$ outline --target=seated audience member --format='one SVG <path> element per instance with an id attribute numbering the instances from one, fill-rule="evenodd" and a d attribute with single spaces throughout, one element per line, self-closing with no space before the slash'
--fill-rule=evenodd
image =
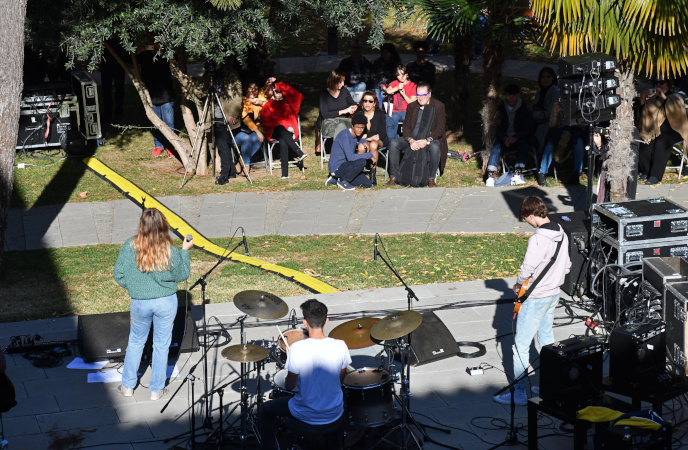
<path id="1" fill-rule="evenodd" d="M 371 187 L 373 183 L 362 173 L 369 159 L 373 164 L 377 164 L 377 152 L 374 154 L 369 151 L 369 145 L 364 136 L 365 131 L 368 120 L 362 112 L 356 112 L 352 119 L 352 128 L 344 131 L 337 136 L 333 143 L 329 164 L 330 175 L 325 185 L 336 185 L 345 190 L 354 190 L 356 186 L 367 188 Z"/>
<path id="2" fill-rule="evenodd" d="M 258 87 L 257 83 L 252 81 L 248 84 L 242 104 L 242 124 L 240 130 L 235 136 L 235 140 L 241 151 L 244 164 L 249 165 L 253 156 L 258 152 L 264 140 L 264 136 L 260 130 L 260 113 L 267 100 L 261 91 Z M 275 79 L 271 78 L 269 81 L 274 84 Z"/>
<path id="3" fill-rule="evenodd" d="M 377 97 L 373 91 L 366 91 L 363 95 L 361 102 L 359 104 L 359 111 L 362 111 L 367 120 L 365 132 L 364 136 L 368 143 L 369 150 L 373 155 L 376 162 L 378 158 L 378 149 L 386 147 L 389 142 L 386 132 L 386 116 L 379 106 Z M 377 185 L 376 174 L 376 164 L 372 164 L 370 168 L 370 178 L 373 185 Z"/>
<path id="4" fill-rule="evenodd" d="M 540 168 L 536 176 L 538 184 L 543 187 L 547 186 L 546 177 L 555 152 L 560 153 L 566 153 L 565 148 L 569 146 L 573 143 L 574 154 L 573 165 L 573 173 L 568 184 L 575 185 L 579 185 L 579 179 L 583 164 L 584 148 L 583 131 L 580 127 L 560 126 L 560 115 L 562 108 L 561 104 L 557 101 L 554 106 L 550 123 L 550 129 L 547 135 L 547 142 L 543 152 Z"/>
<path id="5" fill-rule="evenodd" d="M 559 97 L 559 90 L 557 84 L 557 76 L 553 69 L 549 67 L 543 67 L 539 73 L 538 78 L 539 89 L 536 93 L 533 102 L 532 113 L 534 124 L 534 138 L 537 143 L 538 156 L 541 153 L 546 143 L 547 133 L 550 127 L 550 120 L 552 116 L 552 110 Z"/>
<path id="6" fill-rule="evenodd" d="M 216 144 L 220 158 L 221 169 L 220 174 L 215 180 L 215 184 L 220 185 L 228 184 L 229 179 L 236 178 L 236 167 L 231 151 L 233 144 L 228 126 L 234 134 L 239 131 L 242 106 L 242 88 L 238 73 L 230 63 L 220 63 L 215 65 L 215 70 L 206 70 L 200 81 L 187 76 L 188 88 L 199 98 L 205 98 L 210 91 L 211 82 L 219 100 L 219 104 L 216 98 L 212 97 L 213 111 L 209 106 L 206 119 L 209 124 L 211 116 Z M 224 121 L 226 116 L 227 125 Z"/>
<path id="7" fill-rule="evenodd" d="M 435 65 L 427 60 L 428 47 L 425 41 L 417 41 L 413 46 L 417 60 L 410 63 L 406 66 L 408 73 L 409 79 L 416 84 L 423 82 L 428 83 L 432 89 L 434 87 L 436 80 L 436 69 Z"/>
<path id="8" fill-rule="evenodd" d="M 403 122 L 405 118 L 408 105 L 416 101 L 416 84 L 409 80 L 407 71 L 405 67 L 401 65 L 396 68 L 396 79 L 387 86 L 383 86 L 383 89 L 388 96 L 392 96 L 392 112 L 386 120 L 387 124 L 387 135 L 391 141 L 399 136 L 397 132 L 399 122 Z"/>
<path id="9" fill-rule="evenodd" d="M 505 88 L 503 101 L 500 105 L 499 113 L 500 115 L 497 127 L 494 145 L 491 150 L 488 162 L 486 186 L 494 186 L 499 160 L 503 153 L 518 152 L 515 167 L 515 172 L 512 178 L 512 184 L 525 184 L 522 173 L 525 168 L 529 149 L 529 140 L 532 135 L 532 115 L 520 97 L 520 87 L 514 84 L 508 84 Z"/>
<path id="10" fill-rule="evenodd" d="M 394 44 L 390 43 L 384 43 L 381 48 L 381 56 L 373 62 L 371 79 L 368 86 L 377 94 L 379 105 L 383 105 L 383 87 L 396 79 L 396 69 L 401 63 L 401 59 L 396 50 Z"/>
<path id="11" fill-rule="evenodd" d="M 638 168 L 640 176 L 639 181 L 645 181 L 645 185 L 654 185 L 661 181 L 674 144 L 688 139 L 688 98 L 684 92 L 675 88 L 671 79 L 655 79 L 654 84 L 654 93 L 649 90 L 644 91 L 640 99 L 643 106 L 641 114 L 640 135 L 643 142 L 639 147 L 639 155 Z"/>
<path id="12" fill-rule="evenodd" d="M 149 92 L 154 112 L 170 129 L 174 131 L 174 91 L 172 77 L 168 61 L 156 53 L 161 49 L 159 45 L 155 43 L 153 34 L 149 33 L 147 44 L 138 48 L 136 57 L 139 63 L 142 80 Z M 160 130 L 153 130 L 154 144 L 153 156 L 159 156 L 165 150 L 169 158 L 174 157 L 172 144 L 166 139 Z"/>
<path id="13" fill-rule="evenodd" d="M 296 160 L 300 162 L 307 157 L 295 142 L 299 137 L 298 116 L 303 95 L 294 88 L 283 82 L 275 82 L 274 87 L 274 97 L 266 102 L 261 111 L 261 118 L 266 136 L 273 140 L 279 140 L 279 145 L 281 164 L 282 179 L 289 178 L 288 172 L 289 150 L 296 154 Z"/>
<path id="14" fill-rule="evenodd" d="M 436 183 L 435 179 L 438 168 L 443 169 L 448 148 L 445 130 L 446 117 L 444 103 L 431 98 L 431 87 L 425 83 L 421 83 L 416 89 L 417 101 L 410 104 L 403 125 L 403 136 L 395 139 L 389 144 L 389 166 L 390 178 L 385 185 L 396 185 L 396 178 L 399 172 L 400 160 L 407 154 L 413 151 L 428 151 L 428 171 L 429 175 L 428 186 L 435 187 Z"/>
<path id="15" fill-rule="evenodd" d="M 308 330 L 307 338 L 291 344 L 285 367 L 288 372 L 285 382 L 285 389 L 296 392 L 293 397 L 282 396 L 266 402 L 262 406 L 259 419 L 260 450 L 271 450 L 276 448 L 276 436 L 275 417 L 291 417 L 310 425 L 327 425 L 341 419 L 344 413 L 343 394 L 341 386 L 345 376 L 347 367 L 352 361 L 345 341 L 327 337 L 323 330 L 328 321 L 326 305 L 314 299 L 309 299 L 301 305 L 304 327 Z M 340 450 L 341 446 L 331 450 Z"/>
<path id="16" fill-rule="evenodd" d="M 323 135 L 335 138 L 342 131 L 351 127 L 351 122 L 349 118 L 356 110 L 357 106 L 350 93 L 344 86 L 345 75 L 337 70 L 333 70 L 330 74 L 327 81 L 327 88 L 320 93 L 320 113 L 316 125 L 316 130 L 320 130 Z M 316 134 L 316 152 L 320 152 L 320 140 Z"/>
<path id="17" fill-rule="evenodd" d="M 351 56 L 343 59 L 340 63 L 337 70 L 345 75 L 345 86 L 351 94 L 355 102 L 359 101 L 363 93 L 367 90 L 372 72 L 372 64 L 363 54 L 363 45 L 357 38 L 351 42 Z"/>

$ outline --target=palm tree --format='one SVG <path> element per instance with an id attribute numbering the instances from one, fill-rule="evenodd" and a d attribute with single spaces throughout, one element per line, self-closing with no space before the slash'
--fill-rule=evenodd
<path id="1" fill-rule="evenodd" d="M 414 0 L 415 9 L 420 21 L 428 24 L 428 31 L 442 40 L 453 40 L 455 47 L 455 83 L 456 89 L 453 100 L 456 117 L 465 121 L 469 95 L 468 78 L 468 66 L 471 43 L 479 32 L 482 40 L 483 90 L 483 104 L 482 115 L 484 148 L 489 152 L 493 145 L 499 99 L 499 90 L 503 76 L 502 71 L 509 43 L 520 39 L 532 29 L 530 19 L 524 15 L 527 5 L 521 0 Z M 485 167 L 488 158 L 483 158 Z M 460 126 L 466 124 L 458 122 Z"/>
<path id="2" fill-rule="evenodd" d="M 622 104 L 617 110 L 617 118 L 611 124 L 609 158 L 606 163 L 613 199 L 617 201 L 626 198 L 626 180 L 630 177 L 629 150 L 633 128 L 631 105 L 634 93 L 633 82 L 635 71 L 647 76 L 670 77 L 685 74 L 688 68 L 688 0 L 532 0 L 532 9 L 541 31 L 541 42 L 551 50 L 557 50 L 564 56 L 600 51 L 616 56 L 622 68 L 619 93 L 622 98 Z"/>

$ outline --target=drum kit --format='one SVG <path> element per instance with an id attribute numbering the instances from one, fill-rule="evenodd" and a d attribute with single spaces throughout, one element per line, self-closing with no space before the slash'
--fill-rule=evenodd
<path id="1" fill-rule="evenodd" d="M 384 357 L 380 367 L 348 368 L 342 387 L 344 394 L 344 401 L 347 429 L 362 437 L 361 430 L 386 425 L 400 414 L 401 423 L 394 427 L 371 448 L 384 441 L 399 448 L 407 448 L 406 442 L 410 436 L 421 449 L 421 445 L 407 424 L 410 394 L 407 362 L 409 349 L 408 335 L 422 323 L 421 313 L 409 310 L 395 313 L 382 318 L 366 317 L 357 318 L 340 324 L 329 333 L 328 337 L 343 340 L 351 351 L 381 345 L 387 356 L 387 365 L 384 369 Z M 241 344 L 228 346 L 221 351 L 221 356 L 230 361 L 241 363 L 240 389 L 241 397 L 241 427 L 240 442 L 243 449 L 250 435 L 260 439 L 257 422 L 263 400 L 260 379 L 260 370 L 266 363 L 275 362 L 277 371 L 272 377 L 272 389 L 268 397 L 295 396 L 299 391 L 290 391 L 285 388 L 287 372 L 284 368 L 289 346 L 295 342 L 308 337 L 306 330 L 294 328 L 281 332 L 277 341 L 264 342 L 260 345 L 245 342 L 244 323 L 246 315 L 238 320 L 241 326 Z M 238 309 L 248 315 L 261 319 L 271 320 L 285 317 L 289 311 L 287 304 L 280 298 L 266 292 L 251 290 L 238 293 L 234 298 L 234 303 Z M 247 363 L 255 363 L 258 379 L 255 401 L 250 404 L 246 383 L 249 373 L 247 369 Z M 401 355 L 400 376 L 394 375 L 393 355 L 396 350 Z M 401 445 L 388 441 L 387 437 L 398 429 L 402 431 Z M 395 382 L 400 382 L 400 395 L 396 395 Z M 212 392 L 221 391 L 230 382 Z M 400 405 L 400 409 L 395 406 L 395 400 Z M 297 324 L 293 319 L 292 326 Z"/>

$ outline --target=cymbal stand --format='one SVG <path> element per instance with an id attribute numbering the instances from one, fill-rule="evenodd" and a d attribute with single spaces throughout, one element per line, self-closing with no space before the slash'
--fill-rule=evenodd
<path id="1" fill-rule="evenodd" d="M 202 425 L 206 428 L 212 428 L 212 419 L 210 409 L 210 401 L 208 398 L 208 366 L 207 355 L 209 347 L 207 341 L 208 332 L 207 329 L 206 306 L 206 288 L 207 284 L 205 280 L 219 265 L 227 259 L 229 255 L 235 251 L 244 242 L 240 241 L 231 251 L 222 255 L 216 264 L 212 267 L 193 284 L 189 289 L 189 291 L 193 290 L 197 285 L 201 284 L 201 292 L 203 319 L 203 345 L 206 350 L 202 359 L 204 362 L 204 369 L 203 373 L 204 377 L 204 390 L 205 412 L 205 417 Z"/>
<path id="2" fill-rule="evenodd" d="M 377 232 L 375 236 L 374 259 L 379 256 L 389 269 L 402 284 L 407 292 L 407 310 L 412 311 L 412 299 L 419 300 L 415 293 L 405 282 L 401 276 L 390 263 L 385 256 L 377 250 L 377 244 L 378 238 L 384 249 L 381 238 Z M 409 389 L 411 376 L 410 372 L 411 364 L 404 365 L 402 361 L 401 371 L 402 375 L 401 400 L 403 400 L 402 411 L 410 412 L 410 389 L 407 396 L 403 395 L 404 389 Z M 409 414 L 409 418 L 417 428 L 422 432 L 425 443 L 429 441 L 438 445 L 447 446 L 443 444 L 435 441 L 430 438 L 425 429 L 428 428 L 450 434 L 450 429 L 419 423 L 414 417 Z M 411 347 L 411 334 L 409 334 L 406 343 L 406 350 L 410 351 Z M 403 361 L 404 356 L 400 348 L 400 353 Z M 406 416 L 402 419 L 406 424 Z"/>

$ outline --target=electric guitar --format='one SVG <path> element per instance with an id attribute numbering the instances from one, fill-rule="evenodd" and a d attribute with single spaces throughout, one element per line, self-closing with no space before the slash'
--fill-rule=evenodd
<path id="1" fill-rule="evenodd" d="M 514 306 L 514 316 L 512 317 L 516 318 L 517 313 L 519 312 L 521 305 L 525 300 L 525 298 L 524 297 L 527 291 L 528 286 L 530 282 L 530 276 L 521 286 L 517 297 Z"/>

